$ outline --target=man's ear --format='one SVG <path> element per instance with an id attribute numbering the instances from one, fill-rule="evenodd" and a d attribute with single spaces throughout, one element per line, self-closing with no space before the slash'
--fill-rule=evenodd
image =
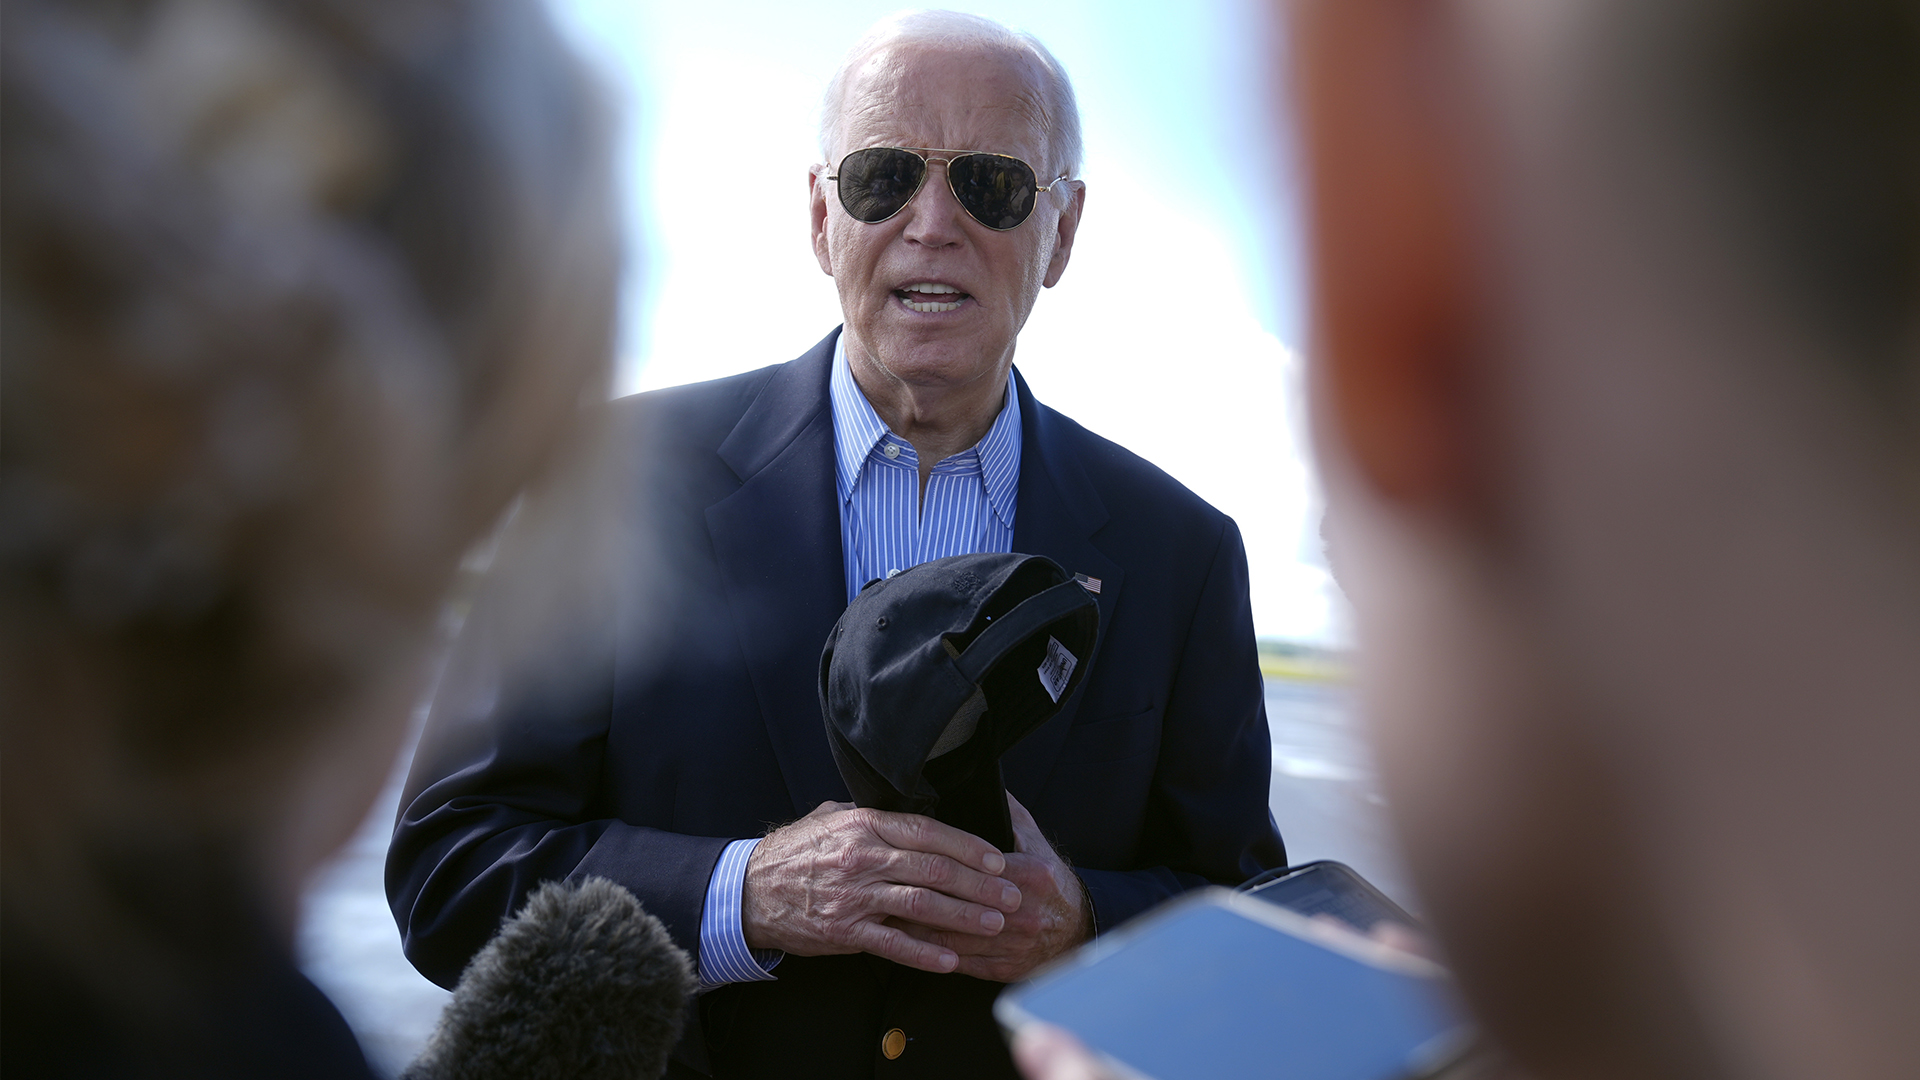
<path id="1" fill-rule="evenodd" d="M 826 179 L 828 165 L 817 164 L 810 167 L 808 175 L 811 237 L 816 257 L 823 272 L 833 277 L 827 233 L 827 185 L 831 182 Z"/>
<path id="2" fill-rule="evenodd" d="M 1068 264 L 1073 243 L 1085 205 L 1085 186 L 1082 181 L 1067 181 L 1069 193 L 1066 206 L 1060 214 L 1056 229 L 1056 244 L 1043 281 L 1043 286 L 1051 288 L 1061 279 Z"/>
<path id="3" fill-rule="evenodd" d="M 1463 153 L 1459 87 L 1450 84 L 1442 6 L 1419 0 L 1299 0 L 1291 24 L 1298 108 L 1305 158 L 1316 357 L 1332 433 L 1369 484 L 1390 501 L 1471 515 L 1485 491 L 1487 456 L 1476 365 L 1482 358 L 1471 300 L 1477 292 L 1466 233 L 1467 209 L 1458 172 Z"/>

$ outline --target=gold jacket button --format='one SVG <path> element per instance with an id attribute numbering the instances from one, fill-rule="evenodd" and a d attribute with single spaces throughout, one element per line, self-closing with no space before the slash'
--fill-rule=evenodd
<path id="1" fill-rule="evenodd" d="M 898 1059 L 905 1051 L 907 1038 L 903 1030 L 899 1028 L 894 1028 L 885 1033 L 881 1041 L 881 1049 L 884 1056 L 890 1060 Z"/>

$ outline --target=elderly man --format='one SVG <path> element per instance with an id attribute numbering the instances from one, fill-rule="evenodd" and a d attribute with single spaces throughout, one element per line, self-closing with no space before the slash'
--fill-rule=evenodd
<path id="1" fill-rule="evenodd" d="M 798 361 L 617 404 L 643 475 L 608 577 L 610 657 L 514 677 L 485 660 L 489 630 L 513 619 L 502 599 L 483 600 L 449 672 L 411 778 L 389 861 L 390 896 L 412 960 L 445 984 L 540 880 L 598 874 L 627 885 L 697 958 L 706 993 L 674 1068 L 729 1076 L 1008 1075 L 1012 1068 L 988 1013 L 998 986 L 1167 897 L 1206 882 L 1234 882 L 1285 859 L 1266 806 L 1270 753 L 1251 627 L 1244 550 L 1234 524 L 1153 467 L 1036 402 L 1012 366 L 1016 338 L 1040 292 L 1065 273 L 1084 204 L 1075 103 L 1059 64 L 1036 42 L 983 20 L 937 12 L 885 22 L 856 47 L 827 93 L 825 164 L 809 173 L 814 251 L 838 288 L 846 323 Z M 815 686 L 822 647 L 835 620 L 864 582 L 942 555 L 1011 550 L 1049 555 L 1096 593 L 1101 637 L 1084 686 L 1003 761 L 1019 846 L 1011 853 L 928 818 L 852 808 L 828 749 Z"/>

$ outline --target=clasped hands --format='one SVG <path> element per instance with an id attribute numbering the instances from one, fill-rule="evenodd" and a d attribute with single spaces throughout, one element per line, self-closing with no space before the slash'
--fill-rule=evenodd
<path id="1" fill-rule="evenodd" d="M 755 849 L 748 865 L 742 905 L 747 945 L 807 956 L 865 952 L 933 973 L 954 972 L 1000 982 L 1014 981 L 1090 936 L 1082 884 L 1047 842 L 1026 808 L 1008 795 L 1017 851 L 1004 855 L 987 841 L 924 816 L 855 808 L 851 803 L 824 802 L 807 816 L 766 836 Z"/>

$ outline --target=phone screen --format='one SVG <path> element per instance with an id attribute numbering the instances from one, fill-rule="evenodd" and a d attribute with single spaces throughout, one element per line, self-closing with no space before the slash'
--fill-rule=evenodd
<path id="1" fill-rule="evenodd" d="M 1384 1080 L 1421 1075 L 1449 1063 L 1466 1047 L 1471 1034 L 1453 1003 L 1445 971 L 1424 960 L 1312 924 L 1300 915 L 1224 890 L 1208 890 L 1178 901 L 1097 941 L 1066 962 L 1001 995 L 995 1015 L 1011 1030 L 1033 1018 L 1066 1028 L 1124 1075 L 1161 1080 L 1271 1076 L 1315 1080 Z"/>

